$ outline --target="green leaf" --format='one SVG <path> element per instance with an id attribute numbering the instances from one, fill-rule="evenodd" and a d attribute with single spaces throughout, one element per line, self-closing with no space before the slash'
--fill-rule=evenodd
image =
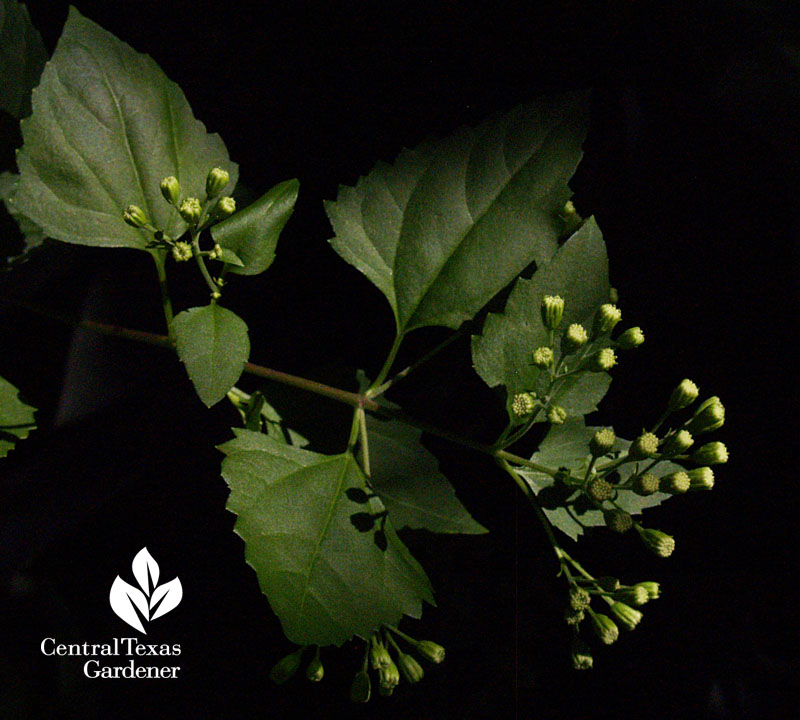
<path id="1" fill-rule="evenodd" d="M 383 624 L 396 625 L 404 614 L 417 618 L 421 615 L 423 599 L 433 604 L 432 588 L 425 573 L 396 534 L 390 519 L 384 526 L 386 550 L 379 549 L 372 531 L 358 531 L 351 519 L 355 513 L 380 513 L 384 507 L 374 496 L 365 504 L 348 499 L 347 490 L 366 488 L 366 479 L 351 454 L 325 456 L 276 442 L 263 434 L 245 430 L 234 430 L 236 438 L 219 447 L 226 456 L 221 471 L 231 490 L 227 508 L 238 516 L 234 530 L 244 540 L 246 561 L 255 569 L 261 588 L 281 621 L 286 637 L 298 644 L 340 645 L 356 635 L 366 639 Z"/>
<path id="2" fill-rule="evenodd" d="M 380 164 L 353 187 L 341 187 L 336 201 L 325 205 L 336 236 L 330 241 L 337 253 L 363 273 L 383 292 L 393 309 L 399 334 L 431 324 L 455 328 L 471 317 L 531 262 L 543 263 L 554 254 L 561 225 L 558 215 L 571 195 L 567 183 L 581 157 L 586 109 L 585 97 L 573 95 L 539 101 L 490 120 L 475 129 L 463 128 L 445 140 L 401 153 L 394 165 Z"/>
<path id="3" fill-rule="evenodd" d="M 564 425 L 553 426 L 540 446 L 539 451 L 533 455 L 532 461 L 555 469 L 562 467 L 568 467 L 574 476 L 583 477 L 590 461 L 589 440 L 600 427 L 586 427 L 582 417 L 570 418 Z M 549 508 L 543 502 L 545 514 L 552 524 L 574 540 L 583 534 L 584 527 L 605 526 L 602 512 L 584 501 L 580 491 L 575 491 L 568 499 L 565 507 Z M 672 496 L 658 492 L 648 496 L 639 496 L 631 490 L 619 489 L 616 501 L 620 507 L 632 515 L 641 514 L 644 509 L 657 506 Z M 553 485 L 553 477 L 527 468 L 517 470 L 538 496 L 543 489 Z M 684 469 L 667 461 L 659 463 L 649 471 L 658 477 Z M 618 467 L 622 482 L 626 480 L 636 471 L 637 463 L 626 463 Z M 626 451 L 631 442 L 618 437 L 613 450 Z M 600 469 L 611 461 L 606 458 L 598 461 L 596 467 Z"/>
<path id="4" fill-rule="evenodd" d="M 154 225 L 175 239 L 185 232 L 186 224 L 160 194 L 160 179 L 173 174 L 180 181 L 184 196 L 203 197 L 207 172 L 216 165 L 228 170 L 234 185 L 239 172 L 218 135 L 208 135 L 203 124 L 195 119 L 180 87 L 168 80 L 152 58 L 139 54 L 72 8 L 62 35 L 33 95 L 33 114 L 21 123 L 24 144 L 17 156 L 21 179 L 12 203 L 51 237 L 71 243 L 144 249 L 150 238 L 146 232 L 127 226 L 121 217 L 128 204 L 141 206 Z"/>
<path id="5" fill-rule="evenodd" d="M 234 387 L 228 392 L 228 397 L 241 414 L 242 420 L 246 429 L 265 433 L 274 441 L 298 447 L 308 446 L 308 440 L 298 432 L 288 427 L 282 417 L 274 407 L 266 401 L 264 394 L 256 390 L 251 396 L 238 388 Z"/>
<path id="6" fill-rule="evenodd" d="M 11 450 L 18 440 L 26 438 L 35 427 L 34 413 L 36 409 L 20 401 L 17 388 L 0 376 L 0 457 L 5 457 Z"/>
<path id="7" fill-rule="evenodd" d="M 371 477 L 371 485 L 385 505 L 396 528 L 426 529 L 436 533 L 482 534 L 489 531 L 473 519 L 457 498 L 453 487 L 439 471 L 436 458 L 420 444 L 421 431 L 394 421 L 382 421 L 368 416 L 367 422 Z"/>
<path id="8" fill-rule="evenodd" d="M 24 255 L 30 251 L 38 247 L 43 243 L 46 236 L 42 229 L 29 219 L 20 213 L 9 201 L 15 192 L 19 179 L 19 175 L 8 172 L 2 172 L 0 175 L 0 198 L 4 203 L 10 215 L 15 219 L 24 238 L 25 246 L 21 255 Z"/>
<path id="9" fill-rule="evenodd" d="M 245 363 L 249 357 L 250 345 L 246 323 L 233 312 L 214 303 L 208 306 L 192 308 L 182 312 L 175 317 L 172 325 L 176 338 L 176 349 L 201 400 L 209 407 L 223 398 L 240 377 Z"/>
<path id="10" fill-rule="evenodd" d="M 32 89 L 37 83 L 47 60 L 47 52 L 40 35 L 31 22 L 29 14 L 25 5 L 14 0 L 0 0 L 0 107 L 19 119 L 30 114 L 31 102 L 30 98 Z"/>
<path id="11" fill-rule="evenodd" d="M 241 268 L 235 265 L 230 268 L 230 272 L 247 275 L 259 274 L 268 268 L 274 260 L 276 247 L 280 233 L 291 215 L 298 195 L 299 184 L 297 180 L 293 179 L 281 183 L 273 187 L 252 204 L 219 223 L 211 227 L 211 234 L 216 242 L 235 253 L 242 262 Z"/>
<path id="12" fill-rule="evenodd" d="M 231 250 L 227 248 L 222 248 L 222 252 L 219 258 L 221 261 L 234 266 L 240 267 L 244 267 L 243 261 Z"/>
<path id="13" fill-rule="evenodd" d="M 541 320 L 540 307 L 543 296 L 557 294 L 565 299 L 565 307 L 562 328 L 574 323 L 589 324 L 598 306 L 608 301 L 610 293 L 607 255 L 601 232 L 593 218 L 589 218 L 558 251 L 549 263 L 538 269 L 531 280 L 520 278 L 510 294 L 503 314 L 488 314 L 481 334 L 472 337 L 472 354 L 474 367 L 483 380 L 491 387 L 504 384 L 509 397 L 524 391 L 540 389 L 538 384 L 547 380 L 546 375 L 531 364 L 530 351 L 548 343 L 548 334 Z M 610 377 L 605 373 L 590 373 L 566 378 L 555 399 L 571 414 L 585 414 L 596 409 L 596 405 L 609 389 Z M 560 336 L 555 344 L 560 347 Z"/>

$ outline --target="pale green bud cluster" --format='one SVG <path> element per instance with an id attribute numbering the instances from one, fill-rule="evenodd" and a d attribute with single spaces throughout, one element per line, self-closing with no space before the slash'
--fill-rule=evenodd
<path id="1" fill-rule="evenodd" d="M 542 370 L 548 369 L 553 366 L 554 356 L 553 350 L 550 347 L 542 346 L 533 351 L 532 356 L 532 364 L 536 367 Z"/>
<path id="2" fill-rule="evenodd" d="M 670 494 L 681 494 L 687 492 L 691 485 L 690 476 L 684 471 L 678 471 L 662 476 L 659 481 L 659 491 Z"/>
<path id="3" fill-rule="evenodd" d="M 371 694 L 371 683 L 369 675 L 366 670 L 361 670 L 355 675 L 350 688 L 350 698 L 353 703 L 365 703 L 369 701 Z"/>
<path id="4" fill-rule="evenodd" d="M 601 503 L 614 497 L 615 493 L 613 486 L 606 480 L 599 477 L 591 479 L 587 486 L 587 493 L 596 503 Z"/>
<path id="5" fill-rule="evenodd" d="M 643 473 L 645 474 L 634 476 L 631 488 L 637 495 L 646 496 L 653 494 L 659 490 L 659 481 L 654 474 L 650 473 Z"/>
<path id="6" fill-rule="evenodd" d="M 123 220 L 131 226 L 138 229 L 149 225 L 149 220 L 145 212 L 138 205 L 129 205 L 123 213 Z"/>
<path id="7" fill-rule="evenodd" d="M 603 514 L 605 523 L 608 528 L 617 533 L 623 534 L 629 531 L 633 526 L 633 519 L 629 513 L 620 509 L 613 509 L 609 510 L 605 510 Z"/>
<path id="8" fill-rule="evenodd" d="M 512 402 L 512 411 L 515 416 L 521 418 L 531 415 L 536 407 L 536 403 L 535 396 L 531 393 L 526 392 L 515 395 Z"/>
<path id="9" fill-rule="evenodd" d="M 628 453 L 629 457 L 635 459 L 644 459 L 652 457 L 658 452 L 659 439 L 655 434 L 650 432 L 645 432 L 636 438 L 629 448 Z"/>
<path id="10" fill-rule="evenodd" d="M 541 314 L 543 323 L 546 329 L 553 331 L 560 325 L 563 316 L 564 308 L 564 299 L 557 295 L 553 296 L 548 295 L 543 297 L 541 304 Z"/>
<path id="11" fill-rule="evenodd" d="M 619 628 L 611 618 L 604 614 L 590 612 L 590 618 L 593 630 L 602 643 L 608 645 L 613 644 L 619 637 Z"/>
<path id="12" fill-rule="evenodd" d="M 694 441 L 691 433 L 687 430 L 683 429 L 669 435 L 665 440 L 661 448 L 661 454 L 665 457 L 671 457 L 684 453 L 693 445 Z"/>
<path id="13" fill-rule="evenodd" d="M 561 406 L 554 405 L 547 411 L 547 420 L 554 425 L 563 425 L 567 418 L 567 411 Z"/>
<path id="14" fill-rule="evenodd" d="M 659 530 L 643 528 L 639 525 L 635 525 L 637 530 L 646 547 L 659 557 L 669 557 L 673 552 L 675 548 L 675 541 L 673 537 Z"/>
<path id="15" fill-rule="evenodd" d="M 595 315 L 592 331 L 592 336 L 596 338 L 611 332 L 621 320 L 621 311 L 613 304 L 608 303 L 600 306 Z"/>
<path id="16" fill-rule="evenodd" d="M 690 480 L 690 490 L 710 490 L 713 488 L 715 479 L 713 470 L 709 467 L 705 466 L 703 467 L 699 467 L 688 471 L 687 474 Z"/>
<path id="17" fill-rule="evenodd" d="M 186 223 L 190 225 L 195 225 L 199 220 L 202 213 L 202 207 L 198 198 L 194 197 L 190 197 L 182 200 L 178 208 L 178 212 Z"/>
<path id="18" fill-rule="evenodd" d="M 689 379 L 684 379 L 672 392 L 668 405 L 668 409 L 672 412 L 682 409 L 689 406 L 697 399 L 699 392 L 697 385 Z"/>
<path id="19" fill-rule="evenodd" d="M 625 628 L 630 631 L 634 630 L 641 620 L 643 616 L 641 612 L 622 602 L 616 602 L 611 605 L 610 610 L 615 619 Z"/>
<path id="20" fill-rule="evenodd" d="M 590 649 L 586 643 L 576 637 L 573 642 L 571 652 L 571 657 L 573 668 L 579 670 L 591 669 L 593 666 L 593 657 Z"/>
<path id="21" fill-rule="evenodd" d="M 715 396 L 706 400 L 700 405 L 692 418 L 685 426 L 686 430 L 696 435 L 711 432 L 719 428 L 724 424 L 725 416 L 725 409 L 719 398 Z"/>
<path id="22" fill-rule="evenodd" d="M 221 258 L 223 253 L 223 248 L 219 244 L 215 244 L 213 248 L 209 253 L 208 257 L 213 260 Z"/>
<path id="23" fill-rule="evenodd" d="M 206 180 L 206 194 L 208 198 L 213 198 L 220 194 L 227 185 L 229 181 L 229 173 L 225 170 L 216 166 L 208 174 Z"/>
<path id="24" fill-rule="evenodd" d="M 317 646 L 316 652 L 313 658 L 306 668 L 306 677 L 312 682 L 320 682 L 324 676 L 324 667 L 320 658 L 320 650 Z"/>
<path id="25" fill-rule="evenodd" d="M 570 608 L 576 611 L 582 611 L 589 607 L 591 600 L 590 594 L 583 588 L 576 585 L 571 585 L 569 592 L 569 602 Z"/>
<path id="26" fill-rule="evenodd" d="M 408 653 L 398 652 L 398 662 L 400 671 L 404 679 L 411 684 L 419 682 L 424 676 L 424 670 L 416 659 Z"/>
<path id="27" fill-rule="evenodd" d="M 604 428 L 595 432 L 590 441 L 589 446 L 590 452 L 593 457 L 599 457 L 606 454 L 612 450 L 616 441 L 616 436 L 612 428 Z"/>
<path id="28" fill-rule="evenodd" d="M 283 684 L 293 677 L 296 673 L 300 666 L 304 648 L 301 647 L 296 651 L 286 656 L 277 662 L 271 669 L 269 676 L 272 681 L 277 684 Z"/>
<path id="29" fill-rule="evenodd" d="M 172 248 L 172 255 L 176 262 L 184 262 L 190 260 L 193 254 L 191 245 L 189 243 L 182 241 L 176 241 Z"/>
<path id="30" fill-rule="evenodd" d="M 383 667 L 378 670 L 379 680 L 379 692 L 383 695 L 388 696 L 392 694 L 395 688 L 400 683 L 400 675 L 399 670 L 394 661 L 390 659 L 389 664 Z"/>
<path id="31" fill-rule="evenodd" d="M 177 207 L 180 202 L 181 192 L 181 187 L 177 178 L 173 176 L 169 176 L 162 179 L 160 185 L 160 191 L 165 200 L 170 204 Z"/>
<path id="32" fill-rule="evenodd" d="M 214 218 L 221 220 L 231 216 L 236 210 L 236 201 L 231 197 L 225 196 L 220 198 L 211 213 Z"/>
<path id="33" fill-rule="evenodd" d="M 588 340 L 588 334 L 586 330 L 581 324 L 574 323 L 569 326 L 564 334 L 561 347 L 564 354 L 569 355 L 584 346 Z"/>
<path id="34" fill-rule="evenodd" d="M 645 604 L 651 599 L 647 589 L 640 584 L 624 588 L 615 593 L 615 598 L 620 601 L 635 606 L 641 606 Z"/>
<path id="35" fill-rule="evenodd" d="M 617 358 L 613 349 L 609 348 L 603 348 L 594 355 L 589 358 L 586 365 L 586 369 L 595 372 L 607 372 L 617 364 Z"/>
<path id="36" fill-rule="evenodd" d="M 701 465 L 708 465 L 723 464 L 727 462 L 728 458 L 728 452 L 726 447 L 722 442 L 714 441 L 706 444 L 697 449 L 691 456 L 691 461 L 696 464 Z"/>
<path id="37" fill-rule="evenodd" d="M 619 335 L 616 340 L 617 346 L 621 349 L 626 350 L 635 348 L 643 344 L 645 340 L 644 333 L 639 326 L 629 328 Z"/>

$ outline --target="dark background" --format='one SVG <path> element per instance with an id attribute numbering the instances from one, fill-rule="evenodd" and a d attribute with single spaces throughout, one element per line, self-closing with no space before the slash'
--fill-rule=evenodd
<path id="1" fill-rule="evenodd" d="M 629 717 L 781 717 L 798 676 L 796 598 L 789 585 L 796 572 L 796 351 L 790 345 L 796 330 L 800 79 L 800 26 L 780 2 L 663 4 L 551 2 L 513 10 L 495 3 L 476 10 L 464 3 L 265 3 L 261 8 L 222 4 L 207 10 L 188 2 L 78 2 L 80 11 L 156 61 L 184 90 L 196 116 L 221 135 L 241 169 L 241 182 L 258 193 L 291 176 L 301 179 L 301 195 L 269 272 L 234 284 L 225 299 L 250 325 L 255 362 L 351 388 L 356 367 L 375 373 L 391 341 L 391 312 L 380 294 L 330 250 L 322 200 L 405 148 L 546 93 L 593 88 L 592 121 L 584 160 L 572 184 L 579 209 L 602 226 L 626 322 L 643 326 L 648 342 L 622 360 L 595 424 L 611 423 L 628 438 L 655 418 L 672 387 L 686 375 L 726 403 L 729 421 L 719 435 L 732 452 L 713 492 L 675 500 L 649 514 L 649 523 L 676 535 L 678 549 L 668 561 L 652 557 L 633 539 L 596 532 L 576 550 L 591 572 L 662 581 L 663 598 L 646 606 L 642 625 L 609 649 L 597 647 L 594 671 L 570 670 L 567 629 L 561 620 L 565 590 L 540 527 L 524 502 L 486 459 L 432 438 L 426 440 L 469 509 L 492 533 L 478 538 L 407 535 L 407 543 L 431 575 L 439 605 L 406 629 L 445 644 L 449 657 L 417 686 L 354 708 L 345 697 L 359 655 L 352 647 L 325 653 L 326 679 L 314 687 L 301 678 L 280 689 L 266 679 L 270 665 L 290 648 L 258 587 L 224 505 L 227 493 L 214 446 L 228 439 L 236 414 L 222 403 L 208 412 L 197 399 L 179 363 L 164 350 L 91 335 L 8 305 L 0 306 L 0 370 L 38 409 L 40 428 L 3 463 L 0 480 L 0 716 L 13 718 L 272 717 Z M 3 300 L 33 302 L 59 312 L 163 332 L 152 264 L 144 253 L 55 245 L 1 279 Z M 79 660 L 44 658 L 38 644 L 48 635 L 65 642 L 102 642 L 129 634 L 107 606 L 108 587 L 144 544 L 159 562 L 165 580 L 179 574 L 186 594 L 180 608 L 152 625 L 149 641 L 182 644 L 180 681 L 86 681 Z M 488 441 L 503 426 L 502 408 L 471 369 L 465 340 L 397 388 L 391 398 L 430 422 Z M 320 450 L 338 450 L 348 427 L 348 410 L 321 399 L 266 385 L 270 397 Z M 52 51 L 67 14 L 66 2 L 29 2 L 33 20 Z M 204 300 L 202 282 L 184 265 L 171 278 L 179 310 Z M 447 334 L 436 329 L 414 332 L 398 361 L 411 361 Z M 18 130 L 3 117 L 3 167 L 11 167 Z M 14 227 L 1 218 L 6 243 Z"/>

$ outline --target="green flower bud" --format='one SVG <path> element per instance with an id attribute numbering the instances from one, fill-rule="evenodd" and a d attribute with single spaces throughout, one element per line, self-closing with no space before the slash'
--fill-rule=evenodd
<path id="1" fill-rule="evenodd" d="M 725 408 L 717 396 L 713 396 L 702 403 L 698 408 L 691 420 L 685 425 L 686 429 L 696 435 L 711 432 L 723 426 L 725 418 Z"/>
<path id="2" fill-rule="evenodd" d="M 643 496 L 651 495 L 659 490 L 659 480 L 651 473 L 645 473 L 644 475 L 634 476 L 631 489 L 638 495 Z"/>
<path id="3" fill-rule="evenodd" d="M 608 303 L 600 306 L 595 315 L 592 331 L 593 337 L 597 337 L 611 332 L 616 325 L 621 321 L 621 311 L 613 304 Z"/>
<path id="4" fill-rule="evenodd" d="M 180 201 L 181 189 L 180 184 L 176 177 L 172 176 L 169 176 L 162 179 L 160 185 L 161 194 L 167 202 L 176 207 Z"/>
<path id="5" fill-rule="evenodd" d="M 562 352 L 566 355 L 573 353 L 585 344 L 588 340 L 588 334 L 585 328 L 581 325 L 577 323 L 572 323 L 567 329 L 563 337 L 561 347 Z"/>
<path id="6" fill-rule="evenodd" d="M 424 671 L 419 663 L 413 656 L 401 652 L 398 657 L 399 668 L 404 678 L 410 683 L 415 683 L 420 681 L 424 675 Z"/>
<path id="7" fill-rule="evenodd" d="M 444 661 L 445 655 L 445 649 L 440 645 L 432 641 L 426 640 L 417 641 L 414 645 L 415 650 L 424 658 L 433 663 L 438 664 Z"/>
<path id="8" fill-rule="evenodd" d="M 660 585 L 658 582 L 650 581 L 644 581 L 646 582 L 637 583 L 636 587 L 640 587 L 644 588 L 647 592 L 650 600 L 656 599 L 660 597 Z"/>
<path id="9" fill-rule="evenodd" d="M 604 428 L 594 433 L 590 440 L 589 447 L 592 457 L 599 457 L 609 452 L 613 447 L 616 441 L 616 437 L 613 428 Z"/>
<path id="10" fill-rule="evenodd" d="M 277 684 L 283 684 L 293 677 L 299 668 L 301 663 L 301 659 L 304 648 L 301 648 L 279 660 L 271 669 L 269 676 L 272 681 Z"/>
<path id="11" fill-rule="evenodd" d="M 547 411 L 547 420 L 554 425 L 561 425 L 567 420 L 567 412 L 563 407 L 555 405 Z"/>
<path id="12" fill-rule="evenodd" d="M 390 664 L 387 666 L 379 669 L 379 683 L 380 687 L 386 689 L 390 688 L 392 689 L 398 685 L 400 680 L 399 670 L 396 664 L 390 658 Z"/>
<path id="13" fill-rule="evenodd" d="M 624 350 L 632 349 L 639 346 L 644 342 L 645 338 L 644 334 L 640 327 L 633 327 L 624 331 L 616 340 L 618 347 Z"/>
<path id="14" fill-rule="evenodd" d="M 219 199 L 212 212 L 212 216 L 217 219 L 224 219 L 233 214 L 236 210 L 236 204 L 234 198 L 227 196 L 225 196 Z"/>
<path id="15" fill-rule="evenodd" d="M 206 180 L 206 193 L 209 198 L 219 195 L 229 182 L 229 173 L 225 170 L 216 166 L 208 174 Z"/>
<path id="16" fill-rule="evenodd" d="M 593 658 L 590 649 L 586 643 L 579 638 L 575 637 L 572 644 L 571 653 L 573 668 L 577 670 L 591 669 L 593 665 Z"/>
<path id="17" fill-rule="evenodd" d="M 684 471 L 677 471 L 661 477 L 659 481 L 659 491 L 671 494 L 681 494 L 687 492 L 691 486 L 691 482 L 688 474 Z"/>
<path id="18" fill-rule="evenodd" d="M 564 300 L 558 295 L 552 296 L 548 295 L 543 297 L 541 304 L 541 314 L 544 326 L 549 330 L 555 330 L 561 322 L 563 316 L 564 306 Z"/>
<path id="19" fill-rule="evenodd" d="M 616 304 L 619 302 L 619 294 L 617 288 L 613 287 L 610 287 L 609 292 L 609 299 L 611 303 Z"/>
<path id="20" fill-rule="evenodd" d="M 692 404 L 698 397 L 699 391 L 695 383 L 688 379 L 684 379 L 672 392 L 668 405 L 668 409 L 672 412 L 685 408 Z"/>
<path id="21" fill-rule="evenodd" d="M 177 241 L 172 248 L 172 255 L 176 262 L 182 262 L 190 260 L 192 257 L 192 248 L 190 244 L 182 241 Z"/>
<path id="22" fill-rule="evenodd" d="M 704 466 L 693 469 L 687 472 L 687 474 L 690 480 L 690 488 L 693 490 L 710 490 L 713 488 L 715 480 L 713 470 L 709 467 Z"/>
<path id="23" fill-rule="evenodd" d="M 129 205 L 123 213 L 123 219 L 126 223 L 135 228 L 141 228 L 149 224 L 149 220 L 146 214 L 139 206 L 133 205 Z"/>
<path id="24" fill-rule="evenodd" d="M 589 607 L 591 600 L 590 594 L 583 588 L 573 585 L 569 589 L 569 602 L 570 608 L 576 611 L 581 611 Z"/>
<path id="25" fill-rule="evenodd" d="M 196 224 L 201 216 L 202 210 L 199 199 L 195 197 L 184 198 L 178 209 L 181 216 L 187 224 L 192 225 Z"/>
<path id="26" fill-rule="evenodd" d="M 715 441 L 704 445 L 697 449 L 691 457 L 692 462 L 699 465 L 710 465 L 727 463 L 728 457 L 728 452 L 726 446 L 721 442 Z"/>
<path id="27" fill-rule="evenodd" d="M 627 511 L 616 509 L 606 510 L 603 513 L 606 526 L 614 532 L 622 534 L 630 530 L 633 525 L 633 521 L 631 516 Z"/>
<path id="28" fill-rule="evenodd" d="M 586 365 L 586 369 L 592 372 L 607 372 L 618 363 L 614 350 L 610 348 L 604 348 L 588 359 Z"/>
<path id="29" fill-rule="evenodd" d="M 599 503 L 613 498 L 615 492 L 613 487 L 609 482 L 602 478 L 596 477 L 590 481 L 587 487 L 587 492 L 590 497 Z"/>
<path id="30" fill-rule="evenodd" d="M 692 435 L 688 430 L 680 430 L 667 437 L 661 449 L 662 456 L 671 457 L 684 453 L 694 442 Z"/>
<path id="31" fill-rule="evenodd" d="M 640 606 L 645 604 L 651 599 L 646 588 L 641 586 L 641 584 L 637 584 L 637 585 L 619 590 L 615 595 L 615 599 L 630 605 Z"/>
<path id="32" fill-rule="evenodd" d="M 324 675 L 324 668 L 320 658 L 319 648 L 317 648 L 316 654 L 312 660 L 308 665 L 306 669 L 306 676 L 310 681 L 315 682 L 321 681 Z"/>
<path id="33" fill-rule="evenodd" d="M 642 613 L 626 604 L 621 602 L 615 602 L 609 609 L 614 616 L 626 629 L 630 631 L 634 630 L 643 617 Z"/>
<path id="34" fill-rule="evenodd" d="M 620 589 L 621 585 L 618 578 L 611 576 L 603 576 L 597 579 L 597 585 L 606 592 L 615 592 Z"/>
<path id="35" fill-rule="evenodd" d="M 564 618 L 567 624 L 575 626 L 579 625 L 585 618 L 585 612 L 582 610 L 575 610 L 570 607 L 566 607 L 564 614 Z"/>
<path id="36" fill-rule="evenodd" d="M 592 627 L 601 642 L 608 645 L 612 644 L 619 638 L 619 629 L 613 620 L 605 614 L 591 613 L 590 616 Z"/>
<path id="37" fill-rule="evenodd" d="M 657 453 L 659 441 L 656 435 L 649 432 L 645 432 L 634 440 L 628 451 L 628 456 L 633 459 L 643 459 L 652 457 Z"/>
<path id="38" fill-rule="evenodd" d="M 350 690 L 350 698 L 352 702 L 359 703 L 365 703 L 369 701 L 371 694 L 371 684 L 368 672 L 365 670 L 360 670 L 354 677 Z"/>
<path id="39" fill-rule="evenodd" d="M 386 647 L 379 641 L 373 641 L 370 648 L 369 656 L 370 662 L 370 667 L 375 670 L 386 667 L 392 662 L 391 657 Z"/>
<path id="40" fill-rule="evenodd" d="M 544 346 L 533 351 L 532 356 L 532 364 L 542 370 L 548 369 L 553 365 L 554 355 L 551 348 Z"/>
<path id="41" fill-rule="evenodd" d="M 673 537 L 659 530 L 643 528 L 637 525 L 636 528 L 643 542 L 653 553 L 660 557 L 669 557 L 673 552 L 675 548 L 675 541 Z"/>
<path id="42" fill-rule="evenodd" d="M 526 392 L 515 395 L 512 402 L 512 411 L 514 415 L 521 418 L 530 415 L 535 409 L 536 405 L 535 396 L 531 393 Z"/>

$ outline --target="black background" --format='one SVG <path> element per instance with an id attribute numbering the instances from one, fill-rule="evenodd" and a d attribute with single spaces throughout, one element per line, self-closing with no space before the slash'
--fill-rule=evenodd
<path id="1" fill-rule="evenodd" d="M 678 499 L 650 513 L 649 523 L 676 535 L 678 549 L 668 561 L 649 556 L 635 540 L 596 532 L 576 550 L 590 570 L 631 580 L 659 579 L 664 596 L 646 607 L 643 624 L 609 649 L 597 648 L 594 671 L 578 673 L 569 668 L 567 629 L 560 620 L 565 591 L 540 527 L 522 500 L 486 459 L 428 437 L 462 500 L 492 534 L 478 537 L 406 536 L 436 587 L 438 605 L 407 630 L 444 643 L 449 657 L 419 685 L 355 708 L 345 697 L 359 654 L 351 647 L 325 653 L 326 679 L 313 687 L 302 678 L 277 689 L 266 679 L 270 665 L 289 648 L 234 535 L 215 445 L 227 440 L 236 414 L 223 404 L 208 411 L 198 402 L 178 362 L 165 351 L 83 333 L 9 305 L 2 306 L 0 371 L 39 409 L 40 428 L 2 466 L 0 545 L 0 715 L 21 718 L 313 717 L 776 717 L 783 714 L 798 673 L 795 598 L 789 587 L 796 568 L 796 352 L 790 346 L 796 331 L 800 78 L 798 25 L 783 3 L 606 3 L 552 2 L 516 9 L 458 3 L 266 3 L 261 7 L 149 1 L 136 3 L 80 2 L 81 12 L 156 61 L 182 87 L 197 117 L 222 136 L 241 169 L 241 182 L 258 193 L 291 176 L 301 179 L 300 199 L 268 273 L 232 285 L 226 303 L 249 321 L 255 362 L 351 388 L 356 367 L 375 373 L 391 341 L 391 315 L 381 295 L 331 251 L 322 200 L 402 149 L 546 93 L 593 88 L 592 121 L 583 163 L 572 184 L 580 211 L 595 215 L 604 232 L 625 321 L 643 326 L 648 342 L 622 360 L 595 424 L 609 422 L 628 438 L 657 415 L 671 388 L 686 375 L 725 402 L 729 419 L 720 436 L 732 453 L 712 493 Z M 163 332 L 152 264 L 145 254 L 56 245 L 1 280 L 3 300 L 33 302 L 63 313 Z M 45 635 L 67 642 L 102 642 L 128 633 L 106 604 L 109 585 L 145 544 L 159 562 L 165 580 L 179 574 L 186 594 L 181 606 L 151 627 L 150 642 L 181 643 L 182 678 L 177 681 L 86 681 L 79 660 L 44 658 L 38 648 Z M 502 409 L 471 369 L 464 340 L 397 389 L 392 398 L 431 422 L 487 441 L 502 428 Z M 321 399 L 266 386 L 278 406 L 322 450 L 337 451 L 348 428 L 348 410 Z M 29 2 L 33 20 L 52 51 L 67 13 L 66 2 Z M 181 266 L 171 278 L 178 308 L 201 303 L 206 294 L 193 270 Z M 398 361 L 411 361 L 447 334 L 436 329 L 414 332 Z M 11 167 L 17 130 L 3 117 L 3 167 Z"/>

